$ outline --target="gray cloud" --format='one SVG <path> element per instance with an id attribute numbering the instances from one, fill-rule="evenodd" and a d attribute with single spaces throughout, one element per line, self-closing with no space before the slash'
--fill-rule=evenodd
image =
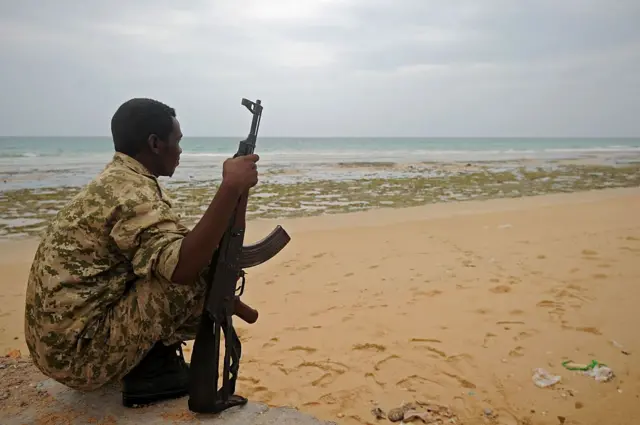
<path id="1" fill-rule="evenodd" d="M 163 0 L 88 2 L 65 0 L 54 2 L 0 2 L 0 68 L 0 134 L 108 134 L 109 117 L 121 102 L 133 96 L 151 96 L 176 106 L 186 135 L 244 135 L 247 120 L 239 106 L 240 97 L 261 97 L 265 103 L 264 135 L 407 135 L 412 136 L 561 135 L 639 135 L 640 127 L 634 113 L 640 108 L 640 3 L 633 1 L 579 0 L 522 2 L 498 0 L 444 2 L 432 0 L 245 0 L 170 2 Z"/>

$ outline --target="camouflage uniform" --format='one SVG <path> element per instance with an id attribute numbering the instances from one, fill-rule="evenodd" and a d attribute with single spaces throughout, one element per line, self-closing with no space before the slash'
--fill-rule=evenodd
<path id="1" fill-rule="evenodd" d="M 179 285 L 169 281 L 178 262 L 181 243 L 188 231 L 171 208 L 171 201 L 154 176 L 141 164 L 127 155 L 116 153 L 104 170 L 60 211 L 49 226 L 37 250 L 29 276 L 26 299 L 25 324 L 26 342 L 34 362 L 44 374 L 70 387 L 81 390 L 92 390 L 122 378 L 143 358 L 156 341 L 170 344 L 194 338 L 204 299 L 204 284 L 201 278 L 191 285 Z"/>

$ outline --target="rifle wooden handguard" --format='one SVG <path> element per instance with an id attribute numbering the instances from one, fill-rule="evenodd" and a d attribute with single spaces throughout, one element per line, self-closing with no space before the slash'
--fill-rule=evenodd
<path id="1" fill-rule="evenodd" d="M 236 296 L 234 307 L 234 314 L 240 318 L 247 323 L 252 324 L 256 322 L 259 314 L 258 311 L 252 308 L 243 302 Z"/>

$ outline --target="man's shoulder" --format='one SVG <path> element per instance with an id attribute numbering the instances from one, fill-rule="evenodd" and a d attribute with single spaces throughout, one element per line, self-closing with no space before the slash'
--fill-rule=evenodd
<path id="1" fill-rule="evenodd" d="M 115 167 L 110 164 L 97 176 L 85 186 L 63 207 L 59 211 L 53 222 L 59 227 L 72 227 L 79 224 L 88 231 L 93 227 L 104 229 L 105 224 L 111 220 L 118 219 L 119 215 L 136 210 L 140 205 L 149 204 L 154 205 L 160 202 L 162 198 L 158 193 L 157 183 L 149 178 L 122 167 Z"/>
<path id="2" fill-rule="evenodd" d="M 94 189 L 104 190 L 117 196 L 124 197 L 133 195 L 138 196 L 145 193 L 153 193 L 157 192 L 157 181 L 153 178 L 136 172 L 128 168 L 119 166 L 113 163 L 107 166 L 92 182 L 87 188 L 88 192 Z"/>
<path id="3" fill-rule="evenodd" d="M 159 192 L 158 185 L 152 178 L 136 173 L 129 169 L 109 165 L 97 176 L 84 187 L 69 203 L 65 209 L 69 211 L 81 209 L 87 213 L 96 212 L 106 214 L 115 209 L 122 210 L 135 209 L 137 205 L 146 204 L 155 204 L 161 201 L 162 197 Z"/>

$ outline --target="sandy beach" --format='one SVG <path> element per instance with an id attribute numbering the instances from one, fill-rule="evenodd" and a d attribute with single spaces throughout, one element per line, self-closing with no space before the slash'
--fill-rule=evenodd
<path id="1" fill-rule="evenodd" d="M 629 188 L 480 201 L 473 201 L 280 220 L 253 220 L 248 223 L 249 239 L 258 240 L 276 223 L 284 225 L 294 240 L 276 259 L 249 271 L 244 301 L 261 311 L 259 321 L 252 326 L 236 321 L 244 344 L 238 393 L 272 405 L 290 405 L 319 417 L 345 424 L 377 424 L 371 411 L 375 406 L 387 411 L 403 402 L 432 400 L 450 406 L 464 424 L 633 424 L 640 418 L 640 338 L 635 327 L 640 296 L 640 188 Z M 36 242 L 31 239 L 0 242 L 0 347 L 3 354 L 15 348 L 27 353 L 22 336 L 24 288 Z M 616 377 L 606 383 L 563 368 L 563 360 L 587 363 L 594 359 L 611 367 Z M 534 367 L 561 376 L 561 381 L 550 388 L 539 388 L 531 381 Z"/>

